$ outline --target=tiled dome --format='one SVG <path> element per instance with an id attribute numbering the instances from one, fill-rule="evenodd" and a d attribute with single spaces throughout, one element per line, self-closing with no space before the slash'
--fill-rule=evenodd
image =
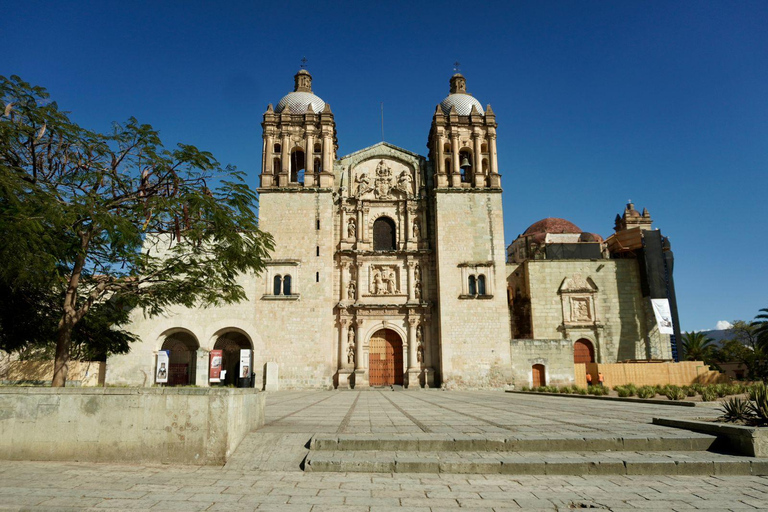
<path id="1" fill-rule="evenodd" d="M 453 105 L 456 109 L 458 115 L 470 115 L 473 105 L 475 106 L 479 114 L 485 114 L 482 106 L 478 100 L 469 94 L 461 93 L 454 93 L 446 97 L 440 104 L 441 109 L 445 115 L 448 115 Z"/>
<path id="2" fill-rule="evenodd" d="M 577 234 L 581 234 L 582 230 L 571 222 L 561 218 L 545 218 L 533 224 L 525 231 L 523 235 L 531 235 L 541 233 L 545 233 L 560 234 L 564 233 Z"/>
<path id="3" fill-rule="evenodd" d="M 275 113 L 280 113 L 286 108 L 288 108 L 290 113 L 295 114 L 303 114 L 307 112 L 307 108 L 311 103 L 314 113 L 321 113 L 325 107 L 325 103 L 322 99 L 310 92 L 291 92 L 282 98 L 278 103 L 275 109 Z"/>

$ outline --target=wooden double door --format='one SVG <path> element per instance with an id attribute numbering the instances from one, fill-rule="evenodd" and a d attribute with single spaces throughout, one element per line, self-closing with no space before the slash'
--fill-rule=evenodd
<path id="1" fill-rule="evenodd" d="M 403 350 L 402 341 L 399 335 L 394 331 L 387 329 L 383 329 L 376 332 L 371 338 L 369 344 L 369 386 L 378 386 L 403 385 Z"/>

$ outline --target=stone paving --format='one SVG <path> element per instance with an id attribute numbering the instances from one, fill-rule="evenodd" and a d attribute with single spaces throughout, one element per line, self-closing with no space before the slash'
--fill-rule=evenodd
<path id="1" fill-rule="evenodd" d="M 420 512 L 466 508 L 478 511 L 595 509 L 600 510 L 745 510 L 768 509 L 768 478 L 753 476 L 546 476 L 368 473 L 306 473 L 295 464 L 295 458 L 308 451 L 308 441 L 312 434 L 397 433 L 455 433 L 514 432 L 518 435 L 559 435 L 572 432 L 614 435 L 619 432 L 678 436 L 680 431 L 648 424 L 653 416 L 705 417 L 718 415 L 714 407 L 691 408 L 603 402 L 553 397 L 539 397 L 487 392 L 444 392 L 432 390 L 423 392 L 368 391 L 364 392 L 279 392 L 268 396 L 265 428 L 248 436 L 226 467 L 161 466 L 46 462 L 0 462 L 0 510 L 181 510 L 186 511 L 249 510 L 377 512 L 404 510 Z"/>

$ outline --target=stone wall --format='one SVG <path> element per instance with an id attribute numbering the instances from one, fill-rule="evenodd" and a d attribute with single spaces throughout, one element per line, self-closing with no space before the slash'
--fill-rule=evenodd
<path id="1" fill-rule="evenodd" d="M 54 361 L 20 361 L 16 357 L 3 352 L 0 356 L 0 384 L 9 385 L 24 383 L 31 383 L 39 385 L 50 384 L 53 375 Z M 70 361 L 67 382 L 67 386 L 98 386 L 104 384 L 106 363 L 95 361 Z"/>
<path id="2" fill-rule="evenodd" d="M 569 386 L 574 384 L 573 343 L 569 340 L 555 339 L 541 339 L 529 340 L 518 339 L 511 340 L 510 347 L 515 389 L 519 389 L 524 386 L 532 386 L 532 365 L 540 364 L 545 367 L 546 385 Z"/>
<path id="3" fill-rule="evenodd" d="M 251 390 L 225 389 L 166 388 L 147 389 L 143 388 L 0 388 L 0 458 L 11 460 L 54 460 L 108 462 L 206 464 L 219 465 L 224 463 L 246 434 L 263 425 L 265 394 Z"/>
<path id="4" fill-rule="evenodd" d="M 528 260 L 517 266 L 510 265 L 508 270 L 510 291 L 512 295 L 519 289 L 524 297 L 530 298 L 530 307 L 533 338 L 542 339 L 567 338 L 574 341 L 583 338 L 589 340 L 595 348 L 596 361 L 607 363 L 630 359 L 645 359 L 664 352 L 660 349 L 665 342 L 669 346 L 669 337 L 658 333 L 654 318 L 649 318 L 641 291 L 639 271 L 636 260 L 622 259 L 618 260 Z M 568 318 L 572 301 L 585 301 L 586 312 L 582 318 Z M 571 291 L 565 291 L 566 280 L 583 281 L 585 286 L 572 285 Z"/>
<path id="5" fill-rule="evenodd" d="M 509 313 L 507 305 L 503 218 L 500 191 L 480 192 L 476 190 L 448 189 L 435 192 L 436 257 L 439 297 L 439 335 L 441 343 L 441 377 L 445 387 L 501 387 L 509 383 L 511 378 L 508 341 L 510 337 Z M 468 274 L 486 275 L 487 296 L 470 296 L 467 289 Z"/>

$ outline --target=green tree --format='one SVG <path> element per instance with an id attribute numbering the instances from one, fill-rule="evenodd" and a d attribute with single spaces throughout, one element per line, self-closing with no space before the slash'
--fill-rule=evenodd
<path id="1" fill-rule="evenodd" d="M 729 339 L 723 341 L 722 345 L 719 349 L 715 349 L 712 356 L 717 363 L 728 363 L 737 362 L 743 364 L 747 371 L 747 379 L 752 380 L 768 380 L 768 358 L 758 336 L 758 324 L 754 322 L 748 322 L 741 320 L 734 320 L 729 331 Z"/>
<path id="2" fill-rule="evenodd" d="M 683 336 L 682 346 L 685 360 L 692 360 L 708 362 L 712 353 L 714 340 L 705 336 L 705 334 L 701 332 L 686 332 Z"/>
<path id="3" fill-rule="evenodd" d="M 753 324 L 756 327 L 755 332 L 760 346 L 764 352 L 768 353 L 768 308 L 759 309 L 759 314 L 755 318 Z"/>
<path id="4" fill-rule="evenodd" d="M 0 249 L 0 281 L 13 291 L 38 290 L 42 302 L 56 302 L 43 314 L 55 318 L 56 330 L 53 386 L 65 385 L 76 327 L 81 326 L 83 340 L 120 320 L 120 313 L 134 306 L 153 316 L 173 305 L 204 306 L 242 301 L 246 294 L 238 282 L 239 274 L 263 271 L 264 261 L 273 246 L 272 237 L 259 230 L 255 212 L 256 194 L 245 184 L 243 174 L 228 166 L 223 166 L 209 153 L 188 145 L 166 148 L 153 128 L 132 118 L 105 135 L 79 127 L 52 101 L 46 91 L 14 77 L 0 77 L 0 228 L 4 243 Z"/>

